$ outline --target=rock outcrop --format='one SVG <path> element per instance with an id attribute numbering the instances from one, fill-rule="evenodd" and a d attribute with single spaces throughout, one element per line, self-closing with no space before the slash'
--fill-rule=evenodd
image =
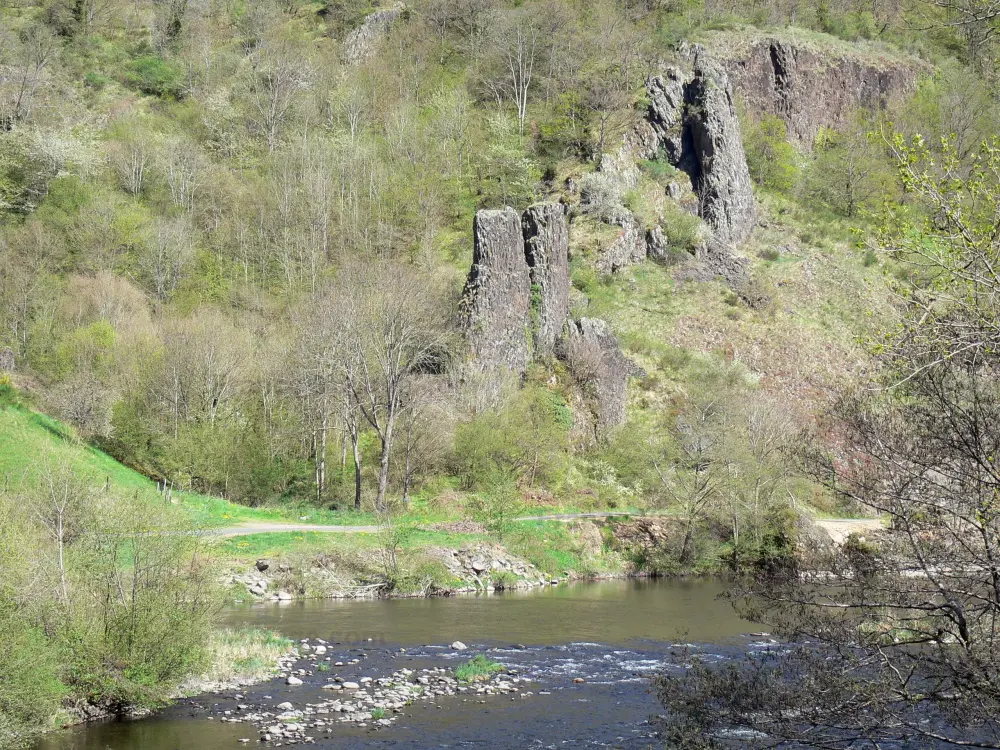
<path id="1" fill-rule="evenodd" d="M 15 371 L 16 367 L 16 362 L 14 353 L 12 349 L 8 347 L 0 348 L 0 373 L 11 373 Z"/>
<path id="2" fill-rule="evenodd" d="M 700 200 L 702 217 L 713 231 L 715 243 L 730 246 L 739 245 L 749 236 L 756 224 L 756 207 L 732 91 L 723 68 L 699 54 L 697 59 L 694 78 L 686 88 L 686 119 L 690 135 L 693 158 L 698 161 L 692 181 Z"/>
<path id="3" fill-rule="evenodd" d="M 610 246 L 600 252 L 596 264 L 599 271 L 606 274 L 614 273 L 626 267 L 642 261 L 646 258 L 647 250 L 644 230 L 641 222 L 628 210 L 622 209 L 620 213 L 612 219 L 611 223 L 620 227 L 620 232 Z"/>
<path id="4" fill-rule="evenodd" d="M 646 86 L 649 103 L 647 121 L 657 138 L 660 148 L 674 165 L 688 174 L 699 200 L 700 214 L 713 233 L 712 243 L 716 254 L 727 252 L 744 241 L 756 225 L 756 207 L 732 91 L 724 68 L 696 47 L 692 55 L 694 62 L 693 73 L 686 75 L 676 68 L 668 69 L 663 75 L 651 77 Z"/>
<path id="5" fill-rule="evenodd" d="M 548 357 L 554 353 L 556 340 L 560 334 L 569 312 L 570 275 L 568 257 L 569 237 L 565 209 L 562 204 L 551 202 L 537 204 L 528 208 L 521 218 L 525 256 L 529 269 L 532 288 L 532 307 L 535 320 L 534 339 L 534 356 Z"/>
<path id="6" fill-rule="evenodd" d="M 401 1 L 388 8 L 379 10 L 367 16 L 359 27 L 350 32 L 344 42 L 342 57 L 345 64 L 356 65 L 373 56 L 378 48 L 378 43 L 389 34 L 392 24 L 405 12 L 405 6 Z"/>
<path id="7" fill-rule="evenodd" d="M 565 335 L 560 342 L 559 353 L 590 398 L 596 419 L 595 426 L 598 438 L 602 436 L 610 429 L 624 423 L 626 414 L 627 390 L 628 379 L 632 376 L 645 374 L 621 352 L 617 339 L 606 322 L 598 319 L 581 318 L 567 323 Z"/>
<path id="8" fill-rule="evenodd" d="M 526 260 L 521 218 L 514 209 L 506 208 L 501 210 L 482 210 L 477 212 L 474 223 L 474 247 L 473 264 L 463 293 L 462 306 L 463 326 L 476 366 L 483 370 L 501 367 L 523 374 L 531 358 L 530 340 L 532 319 L 530 270 Z"/>
<path id="9" fill-rule="evenodd" d="M 768 36 L 754 40 L 750 46 L 742 45 L 738 54 L 733 54 L 734 46 L 725 42 L 726 36 L 712 47 L 749 112 L 755 115 L 777 115 L 785 121 L 790 138 L 810 149 L 822 127 L 841 128 L 850 124 L 858 109 L 882 111 L 893 101 L 904 98 L 914 91 L 922 65 L 916 61 L 909 61 L 867 51 L 863 52 L 837 47 L 825 49 L 777 36 Z"/>
<path id="10" fill-rule="evenodd" d="M 523 375 L 532 358 L 554 355 L 565 361 L 587 397 L 587 405 L 594 414 L 593 430 L 599 438 L 624 421 L 628 378 L 642 371 L 622 354 L 615 336 L 605 321 L 587 318 L 567 322 L 569 311 L 570 279 L 568 258 L 568 230 L 564 207 L 557 203 L 542 203 L 530 207 L 520 216 L 511 208 L 478 211 L 474 223 L 474 258 L 461 303 L 462 325 L 470 348 L 474 367 L 483 372 L 502 369 Z M 641 226 L 633 218 L 635 241 L 644 257 L 647 243 Z"/>

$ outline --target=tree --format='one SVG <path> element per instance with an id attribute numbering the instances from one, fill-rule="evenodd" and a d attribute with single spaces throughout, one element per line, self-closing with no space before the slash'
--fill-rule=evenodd
<path id="1" fill-rule="evenodd" d="M 774 115 L 766 115 L 758 121 L 751 121 L 744 134 L 744 146 L 750 174 L 758 184 L 779 192 L 789 192 L 796 186 L 799 170 L 795 150 L 787 140 L 787 128 L 784 121 Z"/>
<path id="2" fill-rule="evenodd" d="M 916 223 L 895 212 L 876 236 L 882 248 L 912 270 L 898 286 L 902 320 L 875 344 L 878 387 L 845 392 L 831 414 L 846 447 L 838 456 L 816 448 L 805 452 L 808 466 L 833 492 L 887 519 L 887 528 L 870 540 L 854 536 L 840 549 L 815 552 L 803 562 L 806 570 L 821 572 L 821 586 L 792 569 L 746 581 L 740 592 L 748 616 L 771 625 L 783 637 L 805 645 L 770 653 L 721 670 L 703 664 L 683 676 L 659 678 L 660 696 L 670 709 L 667 731 L 679 747 L 723 746 L 720 731 L 751 730 L 755 745 L 847 748 L 861 745 L 1000 748 L 1000 505 L 1000 393 L 995 386 L 1000 369 L 1000 339 L 996 309 L 1000 280 L 994 269 L 1000 248 L 995 219 L 1000 192 L 994 177 L 1000 167 L 1000 147 L 988 142 L 970 166 L 961 164 L 951 147 L 938 159 L 918 140 L 910 146 L 899 135 L 888 139 L 907 191 L 921 201 Z"/>
<path id="3" fill-rule="evenodd" d="M 56 37 L 43 25 L 33 24 L 26 27 L 16 38 L 8 32 L 4 34 L 5 38 L 0 37 L 0 103 L 0 122 L 4 129 L 10 130 L 17 124 L 30 118 L 38 89 L 44 82 L 47 70 L 58 54 L 59 46 Z"/>
<path id="4" fill-rule="evenodd" d="M 246 90 L 251 130 L 264 136 L 269 151 L 273 152 L 278 146 L 282 130 L 294 105 L 303 91 L 309 86 L 313 72 L 307 59 L 289 42 L 269 41 L 255 50 L 251 58 L 251 66 L 246 79 Z"/>
<path id="5" fill-rule="evenodd" d="M 828 130 L 821 132 L 817 140 L 814 160 L 807 170 L 805 189 L 812 197 L 824 203 L 834 211 L 848 218 L 854 218 L 866 210 L 873 210 L 883 201 L 896 192 L 895 178 L 890 165 L 884 154 L 874 142 L 867 137 L 864 124 L 859 123 L 857 127 L 841 133 Z"/>
<path id="6" fill-rule="evenodd" d="M 380 457 L 376 506 L 384 509 L 389 475 L 389 464 L 398 421 L 406 406 L 405 399 L 415 379 L 423 374 L 438 371 L 445 366 L 450 344 L 450 334 L 444 310 L 427 279 L 408 267 L 393 263 L 371 262 L 365 265 L 355 264 L 342 270 L 331 295 L 337 302 L 334 315 L 340 326 L 343 377 L 349 394 L 348 404 L 355 406 L 378 437 L 380 444 Z"/>

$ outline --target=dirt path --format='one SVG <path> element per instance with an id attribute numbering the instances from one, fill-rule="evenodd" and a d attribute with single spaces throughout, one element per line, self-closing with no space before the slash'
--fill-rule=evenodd
<path id="1" fill-rule="evenodd" d="M 235 526 L 208 530 L 204 533 L 210 535 L 227 537 L 271 533 L 296 532 L 340 533 L 378 533 L 379 527 L 375 525 L 337 525 L 301 524 L 274 522 L 248 522 Z M 610 512 L 542 515 L 518 517 L 514 521 L 569 521 L 581 519 L 597 519 L 632 515 L 623 511 L 612 511 Z"/>
<path id="2" fill-rule="evenodd" d="M 336 525 L 304 524 L 273 522 L 248 522 L 236 526 L 207 530 L 206 535 L 229 537 L 270 533 L 305 532 L 330 533 L 377 533 L 380 528 L 376 525 Z M 852 532 L 862 534 L 882 528 L 883 524 L 877 519 L 815 519 L 815 524 L 826 532 L 837 546 L 842 544 Z M 630 516 L 640 518 L 624 511 L 599 512 L 539 515 L 519 517 L 515 521 L 554 521 L 567 522 L 577 520 Z"/>

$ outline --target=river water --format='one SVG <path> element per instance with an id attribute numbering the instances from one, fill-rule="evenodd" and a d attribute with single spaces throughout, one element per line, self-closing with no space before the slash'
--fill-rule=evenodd
<path id="1" fill-rule="evenodd" d="M 768 639 L 748 634 L 755 626 L 739 618 L 728 603 L 717 599 L 724 585 L 712 580 L 667 581 L 626 580 L 589 583 L 575 583 L 518 593 L 429 599 L 370 601 L 312 601 L 235 607 L 227 612 L 229 624 L 271 627 L 294 639 L 325 639 L 334 660 L 359 662 L 336 671 L 345 680 L 382 676 L 394 670 L 453 666 L 479 651 L 531 680 L 532 697 L 491 696 L 484 703 L 455 696 L 409 707 L 393 726 L 382 729 L 339 727 L 316 739 L 316 748 L 475 748 L 660 747 L 649 719 L 659 708 L 649 689 L 651 676 L 660 671 L 681 670 L 693 652 L 712 660 L 725 660 L 768 645 Z M 230 693 L 188 699 L 148 719 L 104 722 L 49 736 L 35 750 L 188 750 L 258 746 L 259 732 L 250 724 L 222 723 L 226 711 L 238 716 L 237 703 L 268 709 L 285 700 L 303 705 L 324 699 L 320 688 L 331 675 L 306 676 L 304 685 L 292 688 L 277 680 L 251 688 L 237 699 Z M 460 654 L 447 647 L 457 639 L 470 647 Z"/>

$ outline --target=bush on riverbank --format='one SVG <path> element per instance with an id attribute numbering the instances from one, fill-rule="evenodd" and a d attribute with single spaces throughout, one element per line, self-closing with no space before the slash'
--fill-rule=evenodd
<path id="1" fill-rule="evenodd" d="M 0 490 L 0 568 L 5 571 L 4 587 L 0 591 L 0 634 L 4 647 L 0 660 L 0 747 L 15 746 L 54 724 L 60 705 L 81 716 L 123 714 L 164 703 L 183 679 L 206 663 L 208 643 L 220 602 L 214 572 L 197 537 L 186 534 L 186 518 L 169 505 L 152 504 L 116 494 L 79 478 L 70 463 L 54 462 L 46 455 L 38 456 L 38 471 L 13 487 Z"/>

